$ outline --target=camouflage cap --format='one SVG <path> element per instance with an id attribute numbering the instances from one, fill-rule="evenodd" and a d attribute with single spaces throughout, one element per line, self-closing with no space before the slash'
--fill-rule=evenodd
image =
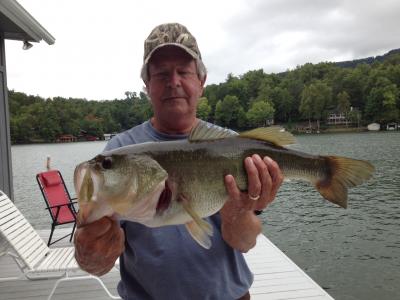
<path id="1" fill-rule="evenodd" d="M 190 33 L 186 27 L 178 23 L 166 23 L 157 26 L 152 30 L 150 34 L 147 38 L 144 43 L 144 51 L 142 72 L 147 69 L 147 65 L 153 53 L 158 49 L 164 46 L 173 45 L 182 48 L 196 60 L 201 60 L 201 54 L 196 41 L 195 37 Z"/>

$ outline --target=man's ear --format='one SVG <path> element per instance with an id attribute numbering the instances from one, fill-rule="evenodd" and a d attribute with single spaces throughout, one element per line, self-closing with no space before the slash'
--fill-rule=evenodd
<path id="1" fill-rule="evenodd" d="M 207 75 L 205 75 L 203 79 L 204 80 L 200 80 L 201 86 L 201 92 L 199 96 L 200 97 L 202 96 L 204 92 L 204 88 L 207 77 Z"/>
<path id="2" fill-rule="evenodd" d="M 206 74 L 203 79 L 202 81 L 201 79 L 201 85 L 203 89 L 207 78 L 207 74 Z"/>

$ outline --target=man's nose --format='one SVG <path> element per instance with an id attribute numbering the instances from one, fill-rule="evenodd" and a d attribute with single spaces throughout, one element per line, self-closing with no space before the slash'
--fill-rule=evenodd
<path id="1" fill-rule="evenodd" d="M 177 71 L 173 71 L 169 74 L 168 81 L 168 86 L 172 87 L 173 88 L 181 86 L 181 77 Z"/>

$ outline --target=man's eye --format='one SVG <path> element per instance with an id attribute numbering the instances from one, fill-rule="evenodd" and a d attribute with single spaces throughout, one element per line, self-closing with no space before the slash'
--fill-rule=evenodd
<path id="1" fill-rule="evenodd" d="M 187 77 L 193 75 L 194 73 L 188 70 L 180 70 L 182 71 L 178 71 L 178 74 L 183 77 Z"/>
<path id="2" fill-rule="evenodd" d="M 168 74 L 167 72 L 158 72 L 151 75 L 152 76 L 156 78 L 165 78 L 169 75 Z"/>

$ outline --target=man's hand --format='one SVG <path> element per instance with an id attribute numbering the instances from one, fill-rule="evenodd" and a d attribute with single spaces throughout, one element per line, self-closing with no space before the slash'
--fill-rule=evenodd
<path id="1" fill-rule="evenodd" d="M 115 262 L 124 250 L 124 246 L 125 236 L 117 221 L 108 217 L 104 217 L 94 222 L 81 226 L 78 220 L 78 227 L 74 235 L 75 253 L 75 257 L 80 267 L 84 270 L 94 275 L 100 276 L 111 270 L 115 263 Z"/>
<path id="2" fill-rule="evenodd" d="M 225 185 L 230 198 L 225 204 L 221 210 L 222 228 L 222 234 L 225 241 L 232 247 L 242 252 L 246 252 L 255 246 L 257 235 L 261 232 L 262 226 L 260 220 L 254 213 L 255 210 L 261 210 L 265 209 L 267 205 L 273 201 L 279 188 L 283 181 L 283 175 L 279 167 L 276 162 L 267 157 L 262 160 L 258 154 L 251 157 L 247 157 L 244 162 L 248 178 L 248 193 L 244 193 L 239 190 L 232 175 L 225 176 Z"/>

